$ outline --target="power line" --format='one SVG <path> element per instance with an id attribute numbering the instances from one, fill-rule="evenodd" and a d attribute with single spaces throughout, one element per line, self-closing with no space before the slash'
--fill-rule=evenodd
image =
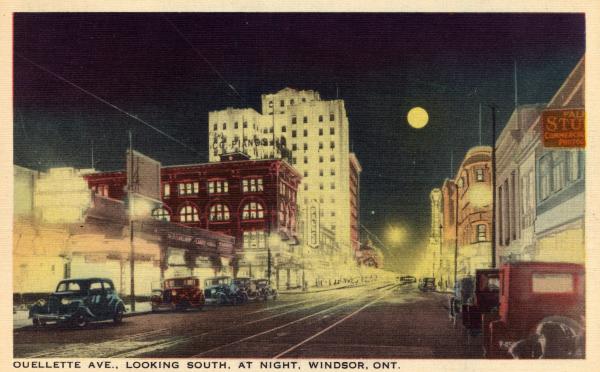
<path id="1" fill-rule="evenodd" d="M 243 98 L 232 84 L 228 82 L 225 78 L 199 50 L 193 45 L 190 41 L 179 29 L 170 19 L 164 16 L 164 18 L 173 28 L 177 33 L 192 49 L 197 55 L 201 57 L 204 61 L 212 70 L 222 81 L 229 88 L 239 97 L 242 102 L 244 102 L 244 98 Z"/>
<path id="2" fill-rule="evenodd" d="M 104 99 L 74 83 L 60 75 L 37 63 L 24 56 L 17 52 L 14 53 L 16 55 L 41 70 L 70 85 L 75 88 L 86 94 L 111 107 L 131 118 L 154 130 L 154 131 L 179 144 L 198 155 L 202 155 L 201 153 L 177 139 L 168 134 L 156 127 L 141 119 L 137 116 L 126 111 Z"/>
<path id="3" fill-rule="evenodd" d="M 361 223 L 359 223 L 363 230 L 376 239 L 379 244 L 389 253 L 389 251 L 385 245 L 377 235 L 373 233 L 369 230 Z"/>

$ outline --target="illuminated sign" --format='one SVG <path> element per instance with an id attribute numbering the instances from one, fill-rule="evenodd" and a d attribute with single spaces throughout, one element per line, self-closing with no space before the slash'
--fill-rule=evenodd
<path id="1" fill-rule="evenodd" d="M 318 248 L 320 241 L 320 220 L 319 222 L 320 215 L 320 209 L 318 203 L 313 203 L 309 208 L 308 219 L 309 219 L 308 223 L 309 229 L 308 234 L 309 232 L 308 241 L 309 239 L 308 245 L 312 248 Z"/>
<path id="2" fill-rule="evenodd" d="M 583 108 L 577 109 L 554 109 L 544 110 L 541 117 L 542 127 L 542 133 L 543 143 L 545 147 L 574 148 L 581 148 L 585 147 L 585 112 Z"/>

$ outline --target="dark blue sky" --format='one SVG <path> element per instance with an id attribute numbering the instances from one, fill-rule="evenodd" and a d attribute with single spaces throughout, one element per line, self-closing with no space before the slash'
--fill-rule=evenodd
<path id="1" fill-rule="evenodd" d="M 344 14 L 334 13 L 312 14 L 259 13 L 237 14 L 47 14 L 19 13 L 14 18 L 14 51 L 139 117 L 196 149 L 199 155 L 160 136 L 148 128 L 53 77 L 16 55 L 14 62 L 14 150 L 15 164 L 38 169 L 61 165 L 89 167 L 91 162 L 90 142 L 94 140 L 96 167 L 102 170 L 122 169 L 128 129 L 134 130 L 135 148 L 167 164 L 207 161 L 207 112 L 231 106 L 252 106 L 259 110 L 260 95 L 287 87 L 318 90 L 324 99 L 344 98 L 350 122 L 352 145 L 364 168 L 361 181 L 362 223 L 379 234 L 387 223 L 405 224 L 416 241 L 425 237 L 429 221 L 429 191 L 450 175 L 450 152 L 454 152 L 455 168 L 468 148 L 478 144 L 478 105 L 496 104 L 499 108 L 498 125 L 504 125 L 514 105 L 513 60 L 518 63 L 519 103 L 547 102 L 586 50 L 584 14 Z M 413 106 L 423 106 L 430 114 L 429 126 L 417 131 L 406 125 L 406 112 Z M 239 98 L 175 30 L 169 19 L 240 94 Z M 483 117 L 483 143 L 491 144 L 491 115 L 486 107 Z"/>

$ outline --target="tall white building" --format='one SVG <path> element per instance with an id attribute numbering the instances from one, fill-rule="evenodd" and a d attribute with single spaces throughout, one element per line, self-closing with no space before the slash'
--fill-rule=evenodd
<path id="1" fill-rule="evenodd" d="M 229 108 L 209 113 L 209 128 L 210 162 L 218 162 L 222 153 L 245 152 L 253 159 L 272 158 L 284 158 L 294 166 L 303 176 L 302 184 L 298 191 L 298 203 L 300 208 L 308 208 L 310 203 L 318 202 L 320 206 L 319 224 L 335 232 L 337 242 L 341 251 L 351 255 L 358 245 L 356 234 L 351 238 L 351 226 L 358 226 L 358 215 L 351 212 L 350 164 L 351 160 L 349 145 L 349 125 L 343 100 L 321 100 L 319 93 L 311 90 L 302 91 L 286 88 L 276 93 L 262 95 L 262 114 L 250 108 L 239 109 Z"/>

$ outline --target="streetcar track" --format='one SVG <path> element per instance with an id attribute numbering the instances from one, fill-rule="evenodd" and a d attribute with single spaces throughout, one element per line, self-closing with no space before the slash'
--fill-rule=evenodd
<path id="1" fill-rule="evenodd" d="M 273 357 L 273 359 L 277 359 L 281 357 L 286 354 L 287 354 L 308 342 L 327 332 L 333 328 L 357 314 L 368 307 L 381 300 L 387 294 L 383 294 L 383 295 L 368 303 L 346 316 L 320 331 L 305 339 Z"/>
<path id="2" fill-rule="evenodd" d="M 363 299 L 359 299 L 345 303 L 340 303 L 331 307 L 327 308 L 295 320 L 279 326 L 266 330 L 250 336 L 248 336 L 238 340 L 218 346 L 195 355 L 190 357 L 195 358 L 201 357 L 214 351 L 219 350 L 223 348 L 241 343 L 255 338 L 289 326 L 314 317 L 318 315 L 355 302 L 359 302 Z M 377 301 L 381 299 L 383 296 L 377 297 Z M 341 299 L 336 299 L 337 302 Z"/>
<path id="3" fill-rule="evenodd" d="M 98 344 L 78 344 L 68 347 L 62 347 L 54 348 L 50 351 L 24 356 L 24 358 L 35 358 L 56 356 L 58 354 L 69 356 L 86 349 L 90 349 L 97 352 L 103 349 L 111 349 L 108 354 L 102 355 L 95 354 L 94 357 L 122 358 L 134 356 L 153 351 L 170 347 L 209 335 L 226 331 L 284 316 L 296 312 L 304 310 L 311 309 L 334 302 L 342 301 L 348 298 L 352 298 L 352 292 L 347 295 L 322 301 L 322 299 L 309 299 L 259 310 L 247 314 L 256 314 L 261 312 L 275 310 L 301 304 L 310 303 L 309 305 L 298 308 L 291 309 L 282 313 L 275 314 L 262 318 L 253 320 L 242 324 L 216 330 L 212 330 L 193 336 L 177 336 L 155 341 L 141 341 L 147 337 L 158 337 L 172 333 L 172 329 L 166 328 L 139 333 L 102 342 Z M 341 303 L 285 324 L 275 328 L 280 329 L 337 308 L 343 305 L 355 302 Z M 143 345 L 123 350 L 114 350 L 114 345 L 123 342 L 136 342 L 134 341 L 147 342 Z M 253 338 L 265 333 L 265 331 L 249 337 Z M 373 289 L 377 290 L 391 285 L 386 285 Z M 197 355 L 201 355 L 208 352 L 207 351 Z"/>
<path id="4" fill-rule="evenodd" d="M 121 352 L 109 356 L 107 357 L 119 358 L 123 358 L 137 355 L 158 349 L 162 349 L 199 338 L 201 338 L 214 333 L 219 333 L 230 330 L 237 329 L 241 327 L 280 317 L 289 314 L 303 310 L 307 308 L 297 308 L 285 312 L 276 314 L 263 318 L 250 321 L 242 324 L 220 329 L 208 331 L 197 335 L 189 336 L 183 338 L 179 338 L 175 340 L 169 339 L 157 342 L 153 344 Z M 349 296 L 322 301 L 312 305 L 308 309 L 334 302 L 342 300 Z"/>

